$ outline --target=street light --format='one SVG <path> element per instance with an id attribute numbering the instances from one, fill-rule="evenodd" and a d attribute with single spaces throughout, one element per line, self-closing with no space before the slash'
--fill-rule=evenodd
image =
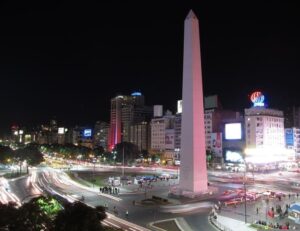
<path id="1" fill-rule="evenodd" d="M 97 159 L 93 158 L 93 174 L 92 185 L 94 188 L 95 176 L 95 168 L 96 160 Z"/>
<path id="2" fill-rule="evenodd" d="M 123 162 L 122 175 L 124 178 L 124 144 L 123 147 L 123 154 L 122 152 Z"/>
<path id="3" fill-rule="evenodd" d="M 246 172 L 247 166 L 245 162 L 244 177 L 244 181 L 243 179 L 244 183 L 243 181 L 244 189 L 244 208 L 245 212 L 244 210 L 245 214 L 245 225 L 247 222 L 247 207 L 246 203 L 247 205 L 246 200 Z"/>

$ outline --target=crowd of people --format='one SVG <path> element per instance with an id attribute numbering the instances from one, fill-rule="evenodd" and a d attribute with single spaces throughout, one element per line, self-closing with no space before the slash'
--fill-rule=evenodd
<path id="1" fill-rule="evenodd" d="M 278 224 L 280 223 L 273 224 L 272 222 L 268 223 L 265 221 L 258 220 L 260 221 L 256 221 L 255 224 L 260 224 L 258 225 L 266 226 L 273 229 L 288 230 L 291 228 L 289 222 L 287 222 L 284 224 Z M 293 225 L 292 229 L 296 229 L 295 225 L 294 227 Z"/>
<path id="2" fill-rule="evenodd" d="M 114 194 L 118 195 L 120 193 L 120 189 L 116 187 L 106 186 L 104 187 L 100 187 L 99 190 L 101 193 L 105 193 Z"/>

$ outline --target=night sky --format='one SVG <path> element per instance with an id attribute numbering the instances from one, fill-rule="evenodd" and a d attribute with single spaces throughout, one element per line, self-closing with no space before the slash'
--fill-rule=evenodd
<path id="1" fill-rule="evenodd" d="M 88 124 L 93 125 L 96 120 L 109 121 L 110 99 L 118 93 L 127 94 L 139 89 L 145 96 L 147 105 L 162 104 L 175 112 L 177 100 L 181 98 L 183 42 L 183 30 L 184 20 L 191 7 L 198 17 L 200 25 L 201 47 L 204 88 L 205 95 L 218 94 L 225 108 L 242 110 L 250 105 L 248 95 L 254 90 L 262 90 L 268 99 L 270 107 L 283 109 L 285 105 L 299 104 L 300 94 L 300 85 L 296 82 L 300 75 L 300 19 L 299 8 L 290 1 L 183 1 L 164 1 L 170 3 L 164 5 L 159 1 L 112 1 L 108 4 L 101 1 L 83 1 L 79 4 L 65 1 L 49 1 L 43 5 L 26 1 L 20 4 L 8 0 L 0 5 L 0 70 L 1 86 L 0 133 L 6 132 L 12 124 L 27 126 L 46 122 L 54 117 L 63 125 Z"/>

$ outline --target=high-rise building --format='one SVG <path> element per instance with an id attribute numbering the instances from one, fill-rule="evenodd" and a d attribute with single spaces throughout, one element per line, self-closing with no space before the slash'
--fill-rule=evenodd
<path id="1" fill-rule="evenodd" d="M 148 107 L 144 105 L 144 96 L 139 92 L 134 92 L 129 96 L 123 95 L 119 95 L 111 100 L 110 127 L 109 132 L 108 149 L 112 150 L 114 146 L 118 143 L 123 142 L 130 142 L 131 138 L 130 129 L 131 126 L 145 121 L 149 121 L 152 115 L 153 111 L 152 107 Z"/>
<path id="2" fill-rule="evenodd" d="M 111 150 L 113 149 L 115 145 L 121 142 L 121 128 L 122 130 L 121 123 L 121 116 L 122 110 L 121 112 L 124 96 L 120 95 L 119 95 L 112 99 L 111 100 L 110 119 L 109 139 L 108 142 L 108 149 Z"/>
<path id="3" fill-rule="evenodd" d="M 284 140 L 284 122 L 283 111 L 272 109 L 263 108 L 257 107 L 245 109 L 245 115 L 246 137 L 246 144 L 247 148 L 283 148 L 285 143 Z"/>
<path id="4" fill-rule="evenodd" d="M 174 130 L 174 122 L 175 116 L 169 111 L 167 111 L 165 115 L 162 117 L 153 118 L 151 121 L 151 149 L 153 150 L 160 151 L 164 151 L 167 149 L 166 142 L 166 138 L 170 139 L 168 133 L 172 133 L 168 130 Z M 173 135 L 172 140 L 168 140 L 168 142 L 170 142 L 174 143 L 175 138 Z"/>
<path id="5" fill-rule="evenodd" d="M 71 141 L 72 144 L 89 148 L 93 148 L 93 140 L 92 129 L 88 127 L 84 126 L 75 126 L 74 128 L 69 130 L 67 137 L 68 137 L 68 141 Z"/>
<path id="6" fill-rule="evenodd" d="M 292 106 L 293 107 L 288 107 L 285 111 L 285 126 L 286 128 L 290 128 L 294 127 L 296 128 L 300 128 L 300 107 Z"/>
<path id="7" fill-rule="evenodd" d="M 263 105 L 264 97 L 261 92 L 255 92 L 251 95 L 251 99 L 254 104 L 253 108 L 245 109 L 245 122 L 246 144 L 246 161 L 255 163 L 258 162 L 260 163 L 265 162 L 273 162 L 285 160 L 286 155 L 285 143 L 284 120 L 284 116 L 283 111 L 273 109 L 265 108 Z M 259 106 L 255 104 L 260 103 Z"/>
<path id="8" fill-rule="evenodd" d="M 223 127 L 224 121 L 231 120 L 238 120 L 241 118 L 241 114 L 238 112 L 230 110 L 226 110 L 218 108 L 213 108 L 207 109 L 205 108 L 204 116 L 205 130 L 205 136 L 206 150 L 212 150 L 213 142 L 215 133 L 220 133 L 223 129 Z"/>
<path id="9" fill-rule="evenodd" d="M 151 138 L 150 131 L 150 126 L 149 122 L 144 122 L 138 123 L 134 125 L 131 125 L 130 129 L 132 130 L 130 131 L 131 137 L 130 142 L 136 145 L 137 145 L 139 151 L 141 152 L 149 150 L 151 145 L 150 138 Z"/>
<path id="10" fill-rule="evenodd" d="M 296 128 L 294 127 L 292 128 L 286 128 L 285 131 L 285 140 L 286 148 L 293 150 L 295 152 L 295 156 L 298 160 L 300 156 L 300 128 Z"/>
<path id="11" fill-rule="evenodd" d="M 241 115 L 238 111 L 226 110 L 222 108 L 219 98 L 216 94 L 211 96 L 204 97 L 204 114 L 205 136 L 205 144 L 206 150 L 213 151 L 214 149 L 214 141 L 217 139 L 214 137 L 218 136 L 222 140 L 221 132 L 223 131 L 223 126 L 225 121 L 233 121 L 241 119 Z M 181 143 L 181 121 L 182 109 L 183 105 L 182 100 L 179 100 L 177 104 L 177 113 L 175 117 L 174 125 L 175 133 L 175 148 L 176 152 L 180 155 Z M 220 158 L 222 155 L 222 147 L 219 147 L 218 154 Z"/>
<path id="12" fill-rule="evenodd" d="M 109 124 L 105 122 L 101 121 L 97 121 L 94 127 L 94 131 L 93 138 L 94 147 L 103 147 L 106 151 L 107 147 L 108 137 Z"/>
<path id="13" fill-rule="evenodd" d="M 174 146 L 175 146 L 174 148 L 178 151 L 180 151 L 181 145 L 181 113 L 177 113 L 175 116 L 174 121 L 174 128 L 175 132 L 174 136 L 175 141 Z"/>
<path id="14" fill-rule="evenodd" d="M 153 108 L 153 116 L 154 118 L 158 117 L 162 117 L 163 115 L 163 105 L 154 105 Z"/>

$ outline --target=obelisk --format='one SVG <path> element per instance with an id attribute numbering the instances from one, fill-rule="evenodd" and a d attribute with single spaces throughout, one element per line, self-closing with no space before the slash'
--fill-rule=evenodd
<path id="1" fill-rule="evenodd" d="M 184 44 L 183 67 L 183 81 L 182 98 L 183 100 L 181 140 L 181 158 L 180 175 L 179 188 L 182 193 L 187 192 L 200 193 L 208 190 L 207 180 L 206 153 L 205 146 L 204 114 L 203 94 L 202 74 L 200 50 L 199 26 L 197 17 L 191 9 L 185 20 L 184 31 Z"/>

